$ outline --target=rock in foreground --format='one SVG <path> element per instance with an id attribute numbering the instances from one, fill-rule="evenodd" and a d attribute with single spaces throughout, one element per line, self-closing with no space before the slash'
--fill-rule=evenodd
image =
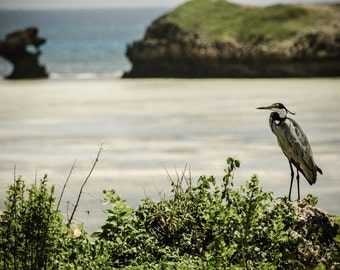
<path id="1" fill-rule="evenodd" d="M 297 219 L 294 226 L 288 229 L 287 233 L 296 239 L 296 254 L 292 254 L 292 257 L 302 254 L 305 259 L 305 263 L 306 269 L 314 269 L 318 263 L 324 263 L 329 265 L 329 269 L 340 269 L 340 264 L 337 262 L 329 263 L 337 259 L 333 258 L 335 250 L 339 249 L 339 244 L 334 240 L 339 230 L 339 226 L 330 215 L 326 212 L 303 201 L 299 202 L 293 202 L 292 204 L 296 211 Z M 319 258 L 319 261 L 313 261 L 313 258 Z"/>
<path id="2" fill-rule="evenodd" d="M 12 79 L 25 79 L 40 78 L 44 78 L 49 77 L 47 73 L 44 66 L 40 65 L 38 59 L 41 53 L 40 46 L 46 42 L 45 39 L 38 36 L 38 29 L 34 27 L 31 27 L 24 30 L 11 33 L 7 35 L 5 40 L 0 41 L 0 55 L 13 64 L 14 67 L 12 73 L 5 78 Z M 34 52 L 28 51 L 26 47 L 31 46 L 36 50 Z"/>

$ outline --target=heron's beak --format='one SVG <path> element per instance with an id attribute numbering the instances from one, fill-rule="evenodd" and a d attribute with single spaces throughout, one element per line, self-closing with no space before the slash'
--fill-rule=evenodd
<path id="1" fill-rule="evenodd" d="M 277 108 L 272 105 L 268 106 L 265 106 L 256 108 L 256 109 L 267 110 L 277 111 L 279 109 Z M 296 114 L 290 111 L 286 108 L 285 107 L 283 108 L 287 111 L 285 112 L 288 112 L 293 115 L 294 115 Z"/>
<path id="2" fill-rule="evenodd" d="M 257 109 L 266 110 L 264 109 L 268 110 L 271 110 L 272 108 L 272 106 L 265 106 L 256 108 Z"/>

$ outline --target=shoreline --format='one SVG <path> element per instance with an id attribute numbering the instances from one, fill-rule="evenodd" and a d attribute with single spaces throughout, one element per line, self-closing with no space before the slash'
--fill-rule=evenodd
<path id="1" fill-rule="evenodd" d="M 252 80 L 256 81 L 261 80 L 265 81 L 272 80 L 331 80 L 336 80 L 340 79 L 340 76 L 336 76 L 306 77 L 275 77 L 253 78 L 240 78 L 234 77 L 216 78 L 190 78 L 168 77 L 155 77 L 125 78 L 121 77 L 124 71 L 112 73 L 77 73 L 71 74 L 51 73 L 48 78 L 28 79 L 19 79 L 15 80 L 7 79 L 4 76 L 0 78 L 0 82 L 18 83 L 21 82 L 43 82 L 66 81 L 70 82 L 93 81 L 144 81 L 148 80 L 152 81 L 167 81 L 171 80 L 186 81 L 196 81 L 200 80 L 205 81 L 211 80 L 214 81 L 233 80 L 237 81 L 248 80 Z"/>

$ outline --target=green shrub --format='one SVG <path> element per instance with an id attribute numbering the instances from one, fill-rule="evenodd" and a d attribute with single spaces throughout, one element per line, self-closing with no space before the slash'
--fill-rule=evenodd
<path id="1" fill-rule="evenodd" d="M 64 234 L 59 240 L 59 247 L 58 251 L 52 259 L 48 269 L 99 269 L 104 270 L 109 269 L 113 269 L 113 264 L 109 255 L 109 249 L 111 242 L 93 239 L 83 231 L 79 237 L 68 234 Z"/>
<path id="2" fill-rule="evenodd" d="M 55 210 L 54 188 L 47 188 L 47 176 L 40 180 L 39 186 L 33 184 L 29 189 L 25 189 L 24 181 L 19 177 L 9 188 L 5 202 L 5 209 L 1 216 L 0 223 L 0 269 L 162 269 L 302 269 L 307 268 L 327 269 L 339 262 L 339 244 L 328 236 L 325 227 L 306 226 L 297 215 L 297 207 L 307 208 L 316 205 L 318 199 L 310 194 L 301 202 L 289 202 L 287 197 L 279 200 L 273 199 L 272 193 L 264 192 L 260 186 L 258 177 L 254 175 L 243 185 L 237 189 L 233 186 L 234 171 L 240 167 L 240 161 L 228 157 L 224 176 L 219 183 L 214 176 L 201 176 L 195 183 L 184 174 L 171 181 L 172 190 L 170 197 L 164 197 L 155 202 L 148 198 L 143 199 L 138 208 L 133 210 L 114 190 L 104 191 L 105 197 L 102 202 L 111 206 L 106 211 L 107 217 L 100 230 L 91 236 L 84 231 L 81 225 L 69 228 L 59 212 Z"/>
<path id="3" fill-rule="evenodd" d="M 39 187 L 35 184 L 26 190 L 24 181 L 20 176 L 16 179 L 14 184 L 9 187 L 6 200 L 4 201 L 5 209 L 1 215 L 0 222 L 0 269 L 100 269 L 112 269 L 112 264 L 107 252 L 107 246 L 111 243 L 98 240 L 93 240 L 82 230 L 80 235 L 72 234 L 64 221 L 60 212 L 55 210 L 55 206 L 54 187 L 48 188 L 47 185 L 48 180 L 46 175 L 39 183 Z"/>
<path id="4" fill-rule="evenodd" d="M 298 222 L 294 205 L 285 198 L 277 202 L 273 198 L 272 194 L 263 191 L 259 185 L 258 177 L 254 175 L 246 184 L 237 189 L 233 189 L 233 177 L 235 169 L 240 166 L 240 162 L 229 157 L 221 187 L 217 183 L 215 177 L 200 176 L 196 184 L 183 176 L 175 181 L 171 180 L 172 194 L 169 198 L 162 198 L 157 203 L 147 198 L 142 201 L 138 209 L 134 210 L 127 205 L 114 191 L 105 191 L 106 198 L 104 202 L 112 204 L 112 209 L 107 210 L 108 217 L 101 230 L 93 235 L 99 239 L 112 242 L 111 257 L 116 267 L 135 267 L 145 265 L 153 269 L 164 269 L 160 266 L 164 263 L 170 267 L 165 269 L 181 269 L 180 263 L 189 263 L 182 269 L 193 267 L 204 269 L 234 269 L 238 267 L 248 269 L 292 269 L 299 268 L 322 259 L 328 247 L 328 243 L 319 243 L 317 235 L 309 235 L 308 228 L 298 228 Z M 311 249 L 314 244 L 319 244 L 321 252 L 310 253 L 305 259 L 305 250 Z M 308 240 L 304 241 L 287 232 L 292 228 L 296 228 L 297 232 Z M 316 203 L 316 197 L 308 196 L 307 202 Z M 178 268 L 170 268 L 174 264 Z"/>
<path id="5" fill-rule="evenodd" d="M 10 186 L 7 192 L 7 199 L 5 202 L 5 209 L 1 216 L 0 223 L 0 265 L 5 269 L 39 269 L 46 268 L 51 261 L 58 248 L 58 242 L 61 235 L 60 228 L 62 225 L 62 218 L 59 212 L 54 210 L 54 187 L 48 189 L 46 185 L 47 181 L 46 175 L 40 182 L 38 186 L 34 184 L 29 189 L 25 190 L 24 180 L 20 177 L 16 179 L 14 184 Z"/>

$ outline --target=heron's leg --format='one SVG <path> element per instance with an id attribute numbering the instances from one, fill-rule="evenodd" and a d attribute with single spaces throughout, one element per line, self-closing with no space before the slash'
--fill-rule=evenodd
<path id="1" fill-rule="evenodd" d="M 291 173 L 291 180 L 289 194 L 289 201 L 291 201 L 291 197 L 292 185 L 294 177 L 294 173 L 293 169 L 292 164 L 293 163 L 289 162 Z"/>
<path id="2" fill-rule="evenodd" d="M 300 200 L 300 193 L 299 180 L 300 176 L 299 178 L 299 172 L 297 168 L 297 176 L 296 177 L 297 181 L 298 195 L 298 200 Z"/>

